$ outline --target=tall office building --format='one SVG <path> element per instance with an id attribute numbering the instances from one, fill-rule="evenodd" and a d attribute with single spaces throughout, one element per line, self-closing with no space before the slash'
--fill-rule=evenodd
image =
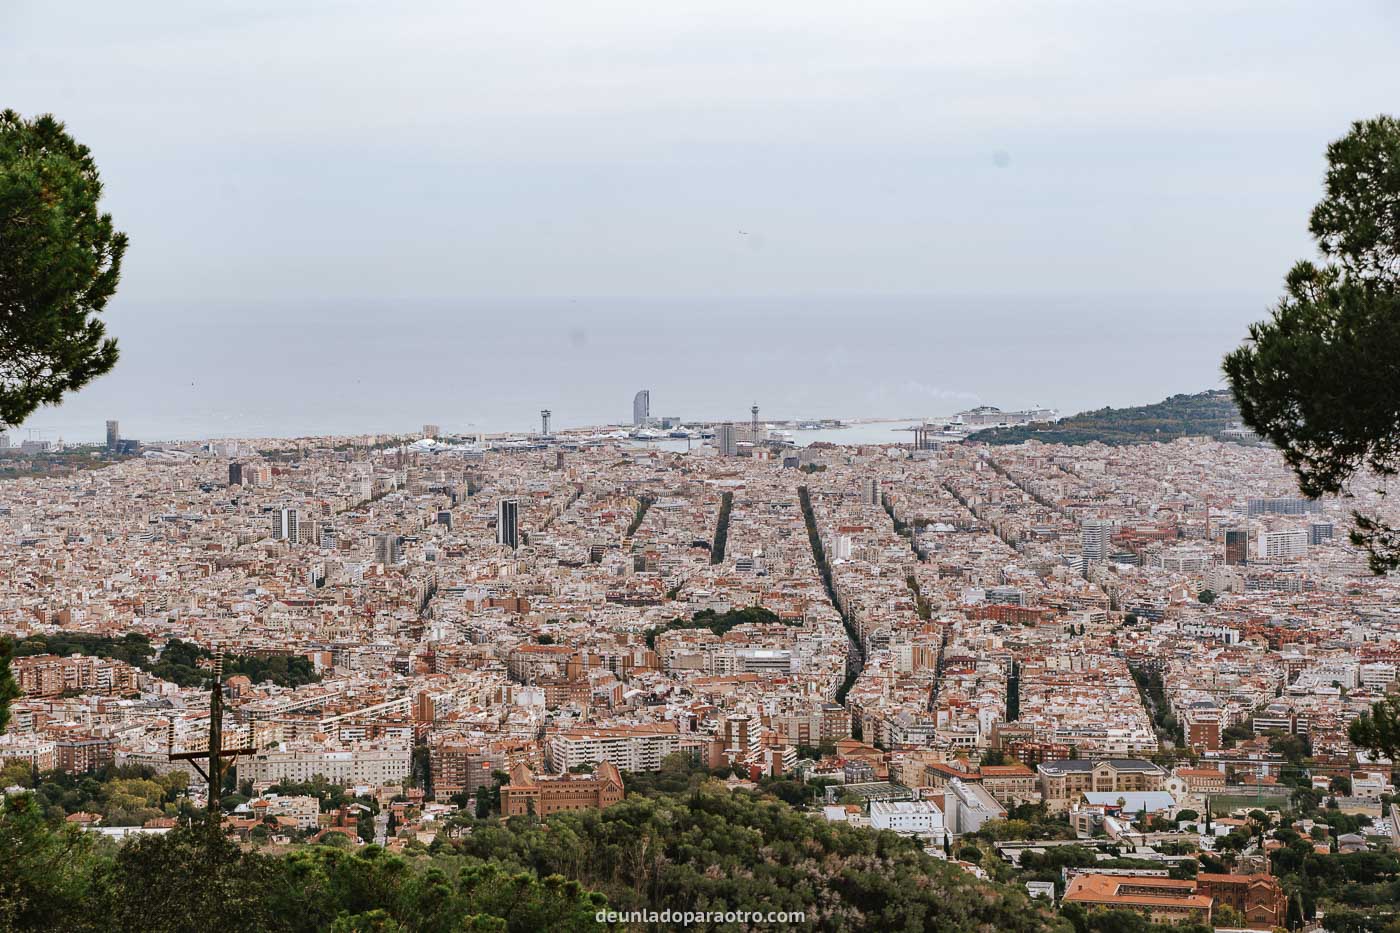
<path id="1" fill-rule="evenodd" d="M 514 550 L 519 547 L 519 499 L 513 498 L 502 498 L 498 503 L 497 530 L 497 542 Z"/>
<path id="2" fill-rule="evenodd" d="M 288 508 L 282 508 L 273 512 L 273 537 L 278 540 L 286 540 L 294 544 L 298 539 L 298 515 L 296 509 Z"/>
<path id="3" fill-rule="evenodd" d="M 863 501 L 870 505 L 881 505 L 880 492 L 878 480 L 874 478 L 868 478 L 864 480 L 863 489 Z"/>
<path id="4" fill-rule="evenodd" d="M 1317 521 L 1311 523 L 1309 527 L 1309 536 L 1310 544 L 1315 545 L 1319 545 L 1334 538 L 1334 527 L 1332 521 Z"/>
<path id="5" fill-rule="evenodd" d="M 1225 535 L 1225 564 L 1241 566 L 1248 564 L 1249 538 L 1249 530 L 1226 530 Z"/>
<path id="6" fill-rule="evenodd" d="M 1098 561 L 1103 560 L 1108 556 L 1113 528 L 1113 524 L 1110 520 L 1102 519 L 1085 519 L 1081 527 L 1081 537 L 1082 553 L 1085 561 Z"/>
<path id="7" fill-rule="evenodd" d="M 737 456 L 737 441 L 735 427 L 732 421 L 717 425 L 715 433 L 716 447 L 721 455 L 727 457 Z"/>
<path id="8" fill-rule="evenodd" d="M 388 534 L 379 534 L 374 537 L 375 555 L 375 562 L 385 566 L 391 566 L 398 563 L 400 558 L 400 543 L 398 535 Z"/>
<path id="9" fill-rule="evenodd" d="M 228 467 L 228 486 L 238 485 L 242 485 L 244 481 L 243 470 L 243 464 L 240 462 L 231 462 Z"/>
<path id="10" fill-rule="evenodd" d="M 114 451 L 118 448 L 120 439 L 119 424 L 118 420 L 108 420 L 106 423 L 106 448 L 110 451 Z"/>
<path id="11" fill-rule="evenodd" d="M 6 432 L 0 432 L 0 449 L 9 449 L 11 445 L 10 435 Z"/>
<path id="12" fill-rule="evenodd" d="M 550 436 L 550 425 L 552 413 L 548 408 L 540 411 L 541 419 L 541 434 L 545 436 Z"/>
<path id="13" fill-rule="evenodd" d="M 649 390 L 643 389 L 635 394 L 633 404 L 633 425 L 639 427 L 646 426 L 650 419 Z"/>

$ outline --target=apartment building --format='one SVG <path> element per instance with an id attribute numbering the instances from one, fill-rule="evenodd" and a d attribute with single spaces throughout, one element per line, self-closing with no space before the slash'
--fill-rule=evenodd
<path id="1" fill-rule="evenodd" d="M 343 786 L 360 785 L 380 786 L 405 780 L 411 772 L 411 747 L 406 744 L 389 744 L 364 743 L 346 747 L 322 748 L 312 747 L 267 749 L 239 759 L 236 765 L 238 781 L 250 780 L 255 784 L 272 784 L 284 782 L 307 782 L 320 774 L 330 783 Z"/>
<path id="2" fill-rule="evenodd" d="M 659 771 L 663 758 L 679 749 L 679 732 L 674 722 L 589 728 L 558 733 L 548 738 L 550 764 L 556 772 L 566 772 L 580 765 L 608 762 L 623 771 Z"/>
<path id="3" fill-rule="evenodd" d="M 499 771 L 506 772 L 508 767 L 505 755 L 485 749 L 479 744 L 455 737 L 439 737 L 431 744 L 429 752 L 429 765 L 434 796 L 441 800 L 460 793 L 474 794 L 479 787 L 489 787 L 494 784 L 493 773 Z"/>

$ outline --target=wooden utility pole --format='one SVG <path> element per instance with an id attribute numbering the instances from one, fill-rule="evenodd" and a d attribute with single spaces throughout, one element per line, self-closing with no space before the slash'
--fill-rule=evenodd
<path id="1" fill-rule="evenodd" d="M 221 811 L 220 806 L 223 782 L 227 772 L 236 762 L 238 756 L 256 753 L 255 737 L 250 726 L 247 743 L 234 748 L 224 747 L 223 724 L 223 675 L 224 649 L 215 648 L 210 703 L 210 717 L 207 748 L 203 750 L 195 748 L 179 751 L 175 751 L 175 726 L 172 719 L 168 734 L 168 761 L 187 761 L 208 783 L 207 811 L 216 818 Z M 201 768 L 201 761 L 207 763 Z"/>

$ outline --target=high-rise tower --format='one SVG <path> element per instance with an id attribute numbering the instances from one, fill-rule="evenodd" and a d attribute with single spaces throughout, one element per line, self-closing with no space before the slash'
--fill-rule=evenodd
<path id="1" fill-rule="evenodd" d="M 514 550 L 519 547 L 519 499 L 511 497 L 499 500 L 498 505 L 497 528 L 497 542 Z"/>
<path id="2" fill-rule="evenodd" d="M 649 389 L 642 389 L 635 394 L 633 404 L 633 425 L 637 427 L 645 427 L 650 419 Z"/>
<path id="3" fill-rule="evenodd" d="M 731 421 L 717 425 L 715 432 L 716 446 L 721 456 L 732 457 L 737 455 L 737 447 L 735 426 Z"/>

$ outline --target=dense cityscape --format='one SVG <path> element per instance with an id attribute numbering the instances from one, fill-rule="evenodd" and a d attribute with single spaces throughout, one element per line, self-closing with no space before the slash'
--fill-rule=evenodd
<path id="1" fill-rule="evenodd" d="M 5 0 L 0 13 L 0 933 L 1251 933 L 1400 933 L 1400 221 L 1400 128 L 1393 3 L 1040 2 L 560 3 Z"/>
<path id="2" fill-rule="evenodd" d="M 1302 499 L 1278 452 L 1244 433 L 1128 446 L 978 443 L 978 430 L 1036 417 L 986 408 L 911 432 L 904 443 L 793 445 L 792 435 L 753 418 L 698 431 L 686 450 L 658 449 L 646 394 L 638 393 L 631 424 L 605 432 L 550 432 L 495 438 L 450 436 L 431 424 L 415 435 L 231 440 L 140 446 L 109 423 L 102 468 L 14 478 L 0 485 L 0 632 L 14 639 L 18 697 L 0 751 L 6 794 L 44 793 L 45 783 L 91 773 L 122 788 L 45 797 L 69 826 L 114 839 L 169 832 L 209 802 L 210 676 L 219 671 L 227 774 L 215 803 L 228 838 L 272 849 L 331 842 L 411 853 L 449 844 L 480 819 L 536 819 L 619 804 L 636 780 L 673 771 L 714 775 L 731 792 L 781 793 L 814 820 L 894 832 L 979 879 L 1015 885 L 1062 908 L 1129 910 L 1150 919 L 1269 929 L 1309 920 L 1328 893 L 1277 870 L 1280 851 L 1307 858 L 1372 854 L 1400 843 L 1390 763 L 1351 745 L 1348 725 L 1398 684 L 1400 582 L 1373 574 L 1346 534 L 1353 501 Z"/>

